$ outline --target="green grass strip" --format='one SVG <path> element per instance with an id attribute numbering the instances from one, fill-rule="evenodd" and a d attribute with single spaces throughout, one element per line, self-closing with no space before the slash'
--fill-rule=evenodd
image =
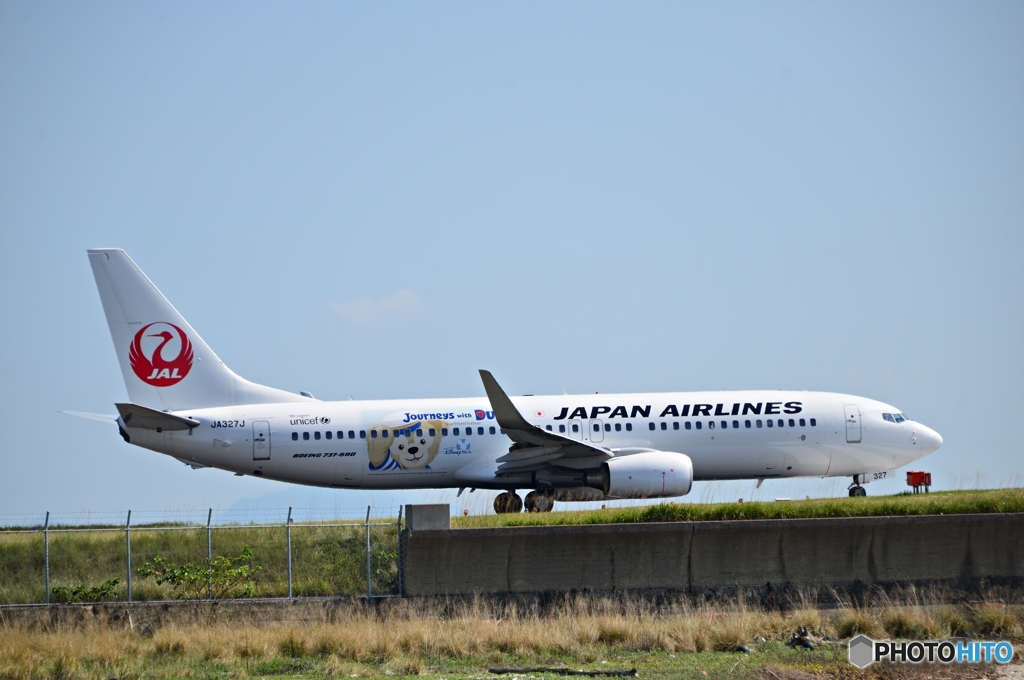
<path id="1" fill-rule="evenodd" d="M 786 501 L 705 504 L 689 503 L 666 503 L 637 507 L 527 514 L 454 517 L 452 521 L 453 528 L 484 528 L 514 526 L 542 526 L 657 522 L 819 518 L 994 513 L 1024 512 L 1024 489 L 999 489 L 995 490 L 955 491 L 871 497 L 819 499 Z"/>

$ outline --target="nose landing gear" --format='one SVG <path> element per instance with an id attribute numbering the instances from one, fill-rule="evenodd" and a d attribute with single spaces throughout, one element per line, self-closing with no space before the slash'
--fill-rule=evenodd
<path id="1" fill-rule="evenodd" d="M 861 484 L 865 479 L 866 475 L 863 474 L 853 475 L 853 482 L 849 488 L 849 497 L 863 497 L 867 495 L 865 490 Z"/>

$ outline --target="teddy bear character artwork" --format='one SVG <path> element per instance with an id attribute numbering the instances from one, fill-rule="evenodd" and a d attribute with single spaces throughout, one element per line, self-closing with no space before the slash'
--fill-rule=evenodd
<path id="1" fill-rule="evenodd" d="M 367 439 L 370 469 L 375 471 L 380 470 L 402 469 L 407 470 L 429 469 L 429 465 L 438 455 L 442 438 L 442 428 L 448 425 L 443 421 L 435 420 L 412 423 L 396 428 L 380 422 L 371 427 L 370 431 L 380 433 L 377 437 Z"/>

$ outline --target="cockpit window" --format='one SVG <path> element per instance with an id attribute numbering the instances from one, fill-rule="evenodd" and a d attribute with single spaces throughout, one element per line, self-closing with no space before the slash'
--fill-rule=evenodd
<path id="1" fill-rule="evenodd" d="M 904 422 L 905 420 L 909 420 L 905 417 L 905 415 L 901 413 L 896 413 L 898 414 L 894 414 L 894 418 L 897 423 Z"/>
<path id="2" fill-rule="evenodd" d="M 898 413 L 893 414 L 887 413 L 883 413 L 882 416 L 885 421 L 896 423 L 900 423 L 909 420 L 905 415 L 906 414 Z"/>
<path id="3" fill-rule="evenodd" d="M 884 413 L 882 414 L 883 420 L 890 422 L 895 422 L 895 421 L 892 414 L 888 413 Z"/>

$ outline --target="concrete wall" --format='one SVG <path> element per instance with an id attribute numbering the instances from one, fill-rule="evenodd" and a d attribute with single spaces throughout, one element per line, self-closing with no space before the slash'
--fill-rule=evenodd
<path id="1" fill-rule="evenodd" d="M 596 525 L 409 532 L 405 550 L 404 593 L 410 596 L 499 593 L 549 593 L 579 591 L 660 590 L 697 592 L 716 588 L 782 586 L 849 586 L 857 584 L 936 583 L 980 584 L 982 579 L 1005 583 L 1024 583 L 1024 514 L 968 515 Z"/>

